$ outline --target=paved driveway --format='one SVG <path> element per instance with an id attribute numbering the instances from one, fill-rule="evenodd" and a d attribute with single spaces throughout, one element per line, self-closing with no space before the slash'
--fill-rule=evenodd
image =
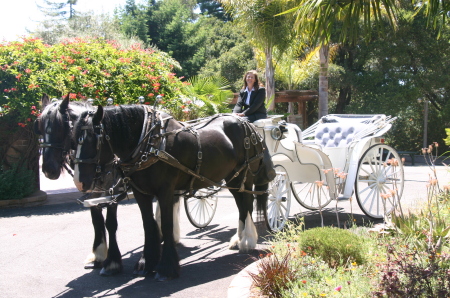
<path id="1" fill-rule="evenodd" d="M 208 227 L 202 230 L 195 229 L 188 221 L 184 211 L 181 212 L 181 243 L 178 247 L 182 267 L 180 278 L 164 283 L 156 283 L 151 276 L 145 278 L 132 276 L 133 266 L 138 259 L 142 250 L 143 241 L 143 231 L 139 209 L 133 200 L 121 203 L 118 213 L 119 220 L 118 241 L 123 257 L 124 272 L 116 276 L 105 278 L 98 275 L 98 270 L 83 270 L 83 262 L 92 245 L 93 235 L 89 211 L 73 201 L 78 195 L 69 177 L 55 181 L 41 180 L 41 188 L 50 194 L 46 205 L 34 207 L 14 208 L 0 210 L 0 297 L 167 297 L 199 298 L 204 297 L 226 297 L 229 284 L 240 269 L 251 263 L 262 251 L 255 251 L 250 254 L 240 254 L 236 251 L 229 251 L 226 244 L 235 232 L 238 215 L 234 201 L 228 192 L 222 191 L 216 215 Z M 429 168 L 423 165 L 405 166 L 406 175 L 405 192 L 402 202 L 405 208 L 418 206 L 425 200 Z M 345 221 L 352 212 L 360 224 L 368 222 L 355 202 L 342 201 L 338 204 L 341 221 Z M 317 213 L 308 212 L 293 201 L 291 211 L 292 216 L 296 215 L 305 216 L 306 228 L 319 225 L 320 218 Z M 325 225 L 337 225 L 333 202 L 324 212 Z M 442 166 L 437 170 L 441 184 L 448 183 L 450 176 Z M 261 236 L 258 248 L 263 249 L 266 244 Z M 266 235 L 260 226 L 262 236 Z"/>

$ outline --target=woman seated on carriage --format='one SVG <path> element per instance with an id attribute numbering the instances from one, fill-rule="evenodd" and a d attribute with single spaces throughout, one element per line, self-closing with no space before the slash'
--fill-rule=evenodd
<path id="1" fill-rule="evenodd" d="M 257 120 L 267 118 L 267 111 L 265 107 L 265 88 L 260 85 L 257 72 L 255 70 L 251 70 L 246 72 L 243 78 L 244 84 L 243 88 L 239 94 L 238 100 L 233 110 L 233 113 L 241 117 L 246 118 L 249 122 L 253 122 Z"/>

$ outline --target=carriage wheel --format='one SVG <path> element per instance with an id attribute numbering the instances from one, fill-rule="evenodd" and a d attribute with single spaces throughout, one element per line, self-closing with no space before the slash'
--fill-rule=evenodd
<path id="1" fill-rule="evenodd" d="M 288 175 L 284 167 L 277 165 L 275 167 L 276 172 L 276 176 L 273 181 L 269 185 L 269 194 L 267 203 L 267 207 L 265 211 L 265 218 L 267 227 L 270 231 L 275 232 L 282 230 L 289 216 L 291 200 L 291 191 L 289 187 L 289 180 Z"/>
<path id="2" fill-rule="evenodd" d="M 207 195 L 218 190 L 218 187 L 212 187 L 210 188 L 197 190 L 194 197 L 185 197 L 184 205 L 187 216 L 192 225 L 198 228 L 203 228 L 207 226 L 211 221 L 216 211 L 217 206 L 218 196 L 217 192 L 209 196 Z"/>
<path id="3" fill-rule="evenodd" d="M 324 185 L 320 186 L 315 183 L 304 183 L 296 181 L 291 182 L 291 186 L 294 196 L 301 206 L 307 209 L 312 210 L 317 210 L 326 207 L 331 201 L 331 199 L 329 191 L 328 186 Z"/>
<path id="4" fill-rule="evenodd" d="M 402 195 L 404 183 L 404 170 L 399 154 L 391 147 L 384 144 L 376 144 L 368 149 L 362 156 L 359 162 L 355 184 L 355 191 L 358 204 L 364 213 L 369 217 L 376 219 L 380 219 L 391 212 L 399 205 L 399 201 Z"/>

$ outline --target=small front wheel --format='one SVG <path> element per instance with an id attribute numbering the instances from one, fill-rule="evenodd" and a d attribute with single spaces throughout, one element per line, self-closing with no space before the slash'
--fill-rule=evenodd
<path id="1" fill-rule="evenodd" d="M 216 211 L 218 199 L 218 195 L 217 193 L 220 188 L 216 187 L 209 187 L 211 188 L 200 189 L 196 191 L 194 197 L 185 197 L 184 204 L 186 213 L 188 218 L 192 225 L 198 228 L 203 228 L 207 226 L 211 221 Z"/>
<path id="2" fill-rule="evenodd" d="M 272 232 L 277 232 L 282 230 L 289 216 L 291 200 L 291 194 L 290 183 L 289 178 L 287 172 L 284 167 L 280 165 L 276 165 L 275 168 L 276 172 L 276 176 L 273 181 L 269 183 L 269 194 L 268 198 L 267 207 L 265 211 L 265 218 L 268 229 Z"/>

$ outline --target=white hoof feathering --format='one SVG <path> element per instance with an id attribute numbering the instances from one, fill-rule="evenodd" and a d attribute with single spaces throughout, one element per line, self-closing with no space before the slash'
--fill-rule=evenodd
<path id="1" fill-rule="evenodd" d="M 257 241 L 258 237 L 257 231 L 252 219 L 250 213 L 248 213 L 245 221 L 245 225 L 242 231 L 239 244 L 239 251 L 242 253 L 248 252 L 251 250 L 256 248 Z"/>
<path id="2" fill-rule="evenodd" d="M 240 247 L 240 243 L 242 236 L 242 235 L 244 228 L 244 224 L 243 222 L 239 220 L 238 222 L 238 226 L 236 234 L 231 238 L 229 245 L 229 249 L 236 249 Z"/>
<path id="3" fill-rule="evenodd" d="M 93 252 L 89 254 L 84 263 L 87 264 L 95 261 L 99 262 L 103 262 L 107 257 L 107 247 L 105 239 L 103 239 L 102 243 L 93 250 Z"/>

